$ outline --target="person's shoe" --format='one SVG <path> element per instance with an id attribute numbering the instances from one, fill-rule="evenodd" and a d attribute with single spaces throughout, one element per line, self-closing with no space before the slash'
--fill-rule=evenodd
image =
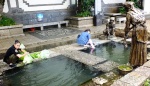
<path id="1" fill-rule="evenodd" d="M 16 64 L 9 64 L 9 67 L 16 67 Z"/>

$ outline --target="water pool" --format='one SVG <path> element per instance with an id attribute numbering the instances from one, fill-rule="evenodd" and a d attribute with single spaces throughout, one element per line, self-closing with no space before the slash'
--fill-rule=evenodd
<path id="1" fill-rule="evenodd" d="M 115 42 L 110 42 L 96 46 L 96 48 L 93 52 L 92 54 L 99 57 L 105 58 L 109 60 L 111 60 L 117 62 L 121 64 L 125 64 L 128 63 L 129 59 L 130 52 L 130 48 L 131 47 L 125 48 L 123 44 Z M 88 50 L 80 50 L 87 53 L 91 52 L 90 51 L 90 49 L 86 49 Z"/>
<path id="2" fill-rule="evenodd" d="M 68 58 L 62 55 L 61 55 L 59 56 L 45 60 L 44 60 L 30 64 L 26 66 L 9 70 L 4 72 L 3 77 L 3 79 L 4 85 L 9 86 L 77 86 L 86 81 L 103 73 L 97 70 L 87 66 L 81 63 Z"/>

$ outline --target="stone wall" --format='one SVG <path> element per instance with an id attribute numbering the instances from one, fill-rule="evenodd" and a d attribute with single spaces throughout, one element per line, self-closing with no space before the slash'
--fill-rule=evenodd
<path id="1" fill-rule="evenodd" d="M 0 39 L 12 37 L 19 36 L 24 36 L 23 30 L 23 26 L 21 23 L 20 25 L 6 26 L 0 27 Z"/>
<path id="2" fill-rule="evenodd" d="M 74 27 L 80 28 L 85 27 L 89 27 L 93 26 L 93 17 L 70 17 L 69 20 L 69 26 Z"/>
<path id="3" fill-rule="evenodd" d="M 17 7 L 15 11 L 15 9 L 9 13 L 7 15 L 14 19 L 17 23 L 25 25 L 37 24 L 51 22 L 63 21 L 64 20 L 70 16 L 74 15 L 74 11 L 70 10 L 52 10 L 42 11 L 28 12 L 24 12 L 20 10 L 22 9 L 17 9 Z M 37 18 L 37 14 L 38 14 L 41 13 L 43 14 L 43 20 L 39 22 Z"/>
<path id="4" fill-rule="evenodd" d="M 124 6 L 120 3 L 110 4 L 105 4 L 103 1 L 103 0 L 102 1 L 102 12 L 105 13 L 114 13 L 118 12 L 118 8 Z"/>

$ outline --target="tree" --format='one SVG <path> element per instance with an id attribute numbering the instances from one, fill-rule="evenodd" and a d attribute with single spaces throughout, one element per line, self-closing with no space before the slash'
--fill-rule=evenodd
<path id="1" fill-rule="evenodd" d="M 94 7 L 94 1 L 96 0 L 78 0 L 78 9 L 77 16 L 86 17 L 91 15 L 91 10 L 90 12 L 91 7 Z"/>

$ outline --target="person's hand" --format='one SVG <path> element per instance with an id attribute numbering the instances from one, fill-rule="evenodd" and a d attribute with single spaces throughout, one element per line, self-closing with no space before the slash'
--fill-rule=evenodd
<path id="1" fill-rule="evenodd" d="M 25 55 L 28 55 L 29 53 L 30 52 L 25 52 Z"/>
<path id="2" fill-rule="evenodd" d="M 126 41 L 125 39 L 123 43 L 125 48 L 129 47 L 128 46 L 126 42 Z"/>
<path id="3" fill-rule="evenodd" d="M 124 44 L 125 48 L 127 48 L 129 46 L 126 44 Z"/>

